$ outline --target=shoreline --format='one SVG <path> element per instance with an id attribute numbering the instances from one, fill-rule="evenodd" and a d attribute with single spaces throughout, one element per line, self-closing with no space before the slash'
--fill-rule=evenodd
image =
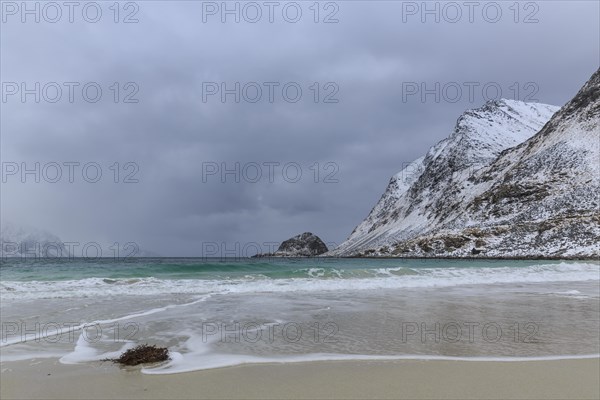
<path id="1" fill-rule="evenodd" d="M 60 364 L 57 358 L 2 363 L 0 398 L 5 399 L 48 399 L 53 398 L 72 399 L 117 398 L 130 399 L 145 398 L 149 399 L 226 398 L 236 399 L 255 398 L 442 398 L 446 399 L 459 398 L 524 398 L 572 399 L 600 397 L 600 358 L 509 362 L 487 361 L 417 360 L 362 360 L 251 364 L 166 375 L 143 375 L 140 367 L 120 367 L 106 362 L 72 365 Z"/>
<path id="2" fill-rule="evenodd" d="M 415 260 L 424 259 L 457 260 L 495 260 L 528 261 L 532 260 L 539 261 L 581 261 L 600 262 L 600 258 L 582 257 L 563 257 L 541 256 L 537 256 L 515 257 L 511 256 L 503 257 L 495 256 L 497 257 L 460 257 L 444 256 L 434 257 L 428 256 L 416 257 L 412 256 L 408 257 L 398 256 L 348 256 L 346 257 L 321 257 L 324 258 L 332 258 L 351 259 L 355 258 L 360 259 L 406 259 Z"/>

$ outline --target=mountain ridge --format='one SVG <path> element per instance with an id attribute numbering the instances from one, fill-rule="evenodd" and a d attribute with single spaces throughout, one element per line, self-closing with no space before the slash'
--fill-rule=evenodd
<path id="1" fill-rule="evenodd" d="M 600 83 L 599 69 L 573 99 L 561 108 L 540 104 L 506 100 L 489 102 L 477 109 L 465 111 L 459 118 L 451 135 L 434 146 L 426 154 L 392 177 L 383 195 L 364 221 L 357 226 L 347 240 L 325 255 L 330 256 L 481 257 L 534 257 L 551 256 L 596 257 L 600 251 L 592 239 L 600 236 L 597 194 L 600 190 L 598 164 L 599 145 Z M 570 237 L 574 243 L 560 244 Z"/>

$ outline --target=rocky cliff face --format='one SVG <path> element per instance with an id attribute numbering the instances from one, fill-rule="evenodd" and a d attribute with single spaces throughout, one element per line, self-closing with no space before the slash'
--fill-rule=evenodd
<path id="1" fill-rule="evenodd" d="M 282 242 L 278 249 L 275 253 L 263 254 L 258 255 L 255 257 L 308 257 L 317 256 L 327 252 L 328 249 L 324 242 L 317 236 L 309 232 L 306 232 Z"/>
<path id="2" fill-rule="evenodd" d="M 592 257 L 600 255 L 597 239 L 600 235 L 599 201 L 600 129 L 599 72 L 597 71 L 576 96 L 556 113 L 557 107 L 506 100 L 488 103 L 481 108 L 465 112 L 459 119 L 452 135 L 432 148 L 425 157 L 418 159 L 392 178 L 385 193 L 369 215 L 339 247 L 326 255 L 343 256 L 370 255 L 459 257 L 473 255 L 487 257 Z"/>

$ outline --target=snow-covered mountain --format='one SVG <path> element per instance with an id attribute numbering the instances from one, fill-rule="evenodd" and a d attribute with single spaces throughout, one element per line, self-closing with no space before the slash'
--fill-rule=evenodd
<path id="1" fill-rule="evenodd" d="M 431 148 L 425 157 L 419 158 L 392 178 L 384 194 L 368 216 L 340 246 L 327 254 L 334 256 L 465 256 L 472 255 L 492 257 L 592 257 L 600 254 L 600 219 L 598 209 L 600 146 L 599 74 L 598 70 L 575 98 L 557 112 L 558 107 L 507 100 L 489 102 L 481 108 L 465 112 L 459 119 L 451 136 Z"/>
<path id="2" fill-rule="evenodd" d="M 67 258 L 73 256 L 63 242 L 58 236 L 43 230 L 32 228 L 26 228 L 9 223 L 4 222 L 0 228 L 0 257 L 20 257 L 33 258 L 50 257 L 55 258 L 60 257 Z"/>
<path id="3" fill-rule="evenodd" d="M 123 259 L 139 257 L 162 257 L 157 253 L 143 249 L 136 242 L 108 243 L 69 241 L 64 241 L 53 233 L 34 227 L 18 225 L 11 222 L 2 221 L 0 228 L 0 258 L 14 257 L 19 258 L 56 258 L 67 259 L 87 257 L 94 258 L 99 255 L 105 258 L 119 258 Z M 84 251 L 85 247 L 89 247 L 90 251 Z"/>

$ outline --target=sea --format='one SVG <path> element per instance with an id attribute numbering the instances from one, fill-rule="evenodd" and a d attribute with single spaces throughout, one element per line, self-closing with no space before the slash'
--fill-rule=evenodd
<path id="1" fill-rule="evenodd" d="M 253 363 L 337 360 L 439 359 L 517 361 L 570 358 L 592 358 L 600 355 L 600 261 L 504 260 L 279 258 L 210 258 L 52 259 L 2 258 L 0 269 L 0 358 L 3 368 L 15 361 L 54 358 L 65 364 L 100 364 L 141 343 L 168 347 L 171 360 L 142 368 L 143 374 L 167 374 Z"/>

